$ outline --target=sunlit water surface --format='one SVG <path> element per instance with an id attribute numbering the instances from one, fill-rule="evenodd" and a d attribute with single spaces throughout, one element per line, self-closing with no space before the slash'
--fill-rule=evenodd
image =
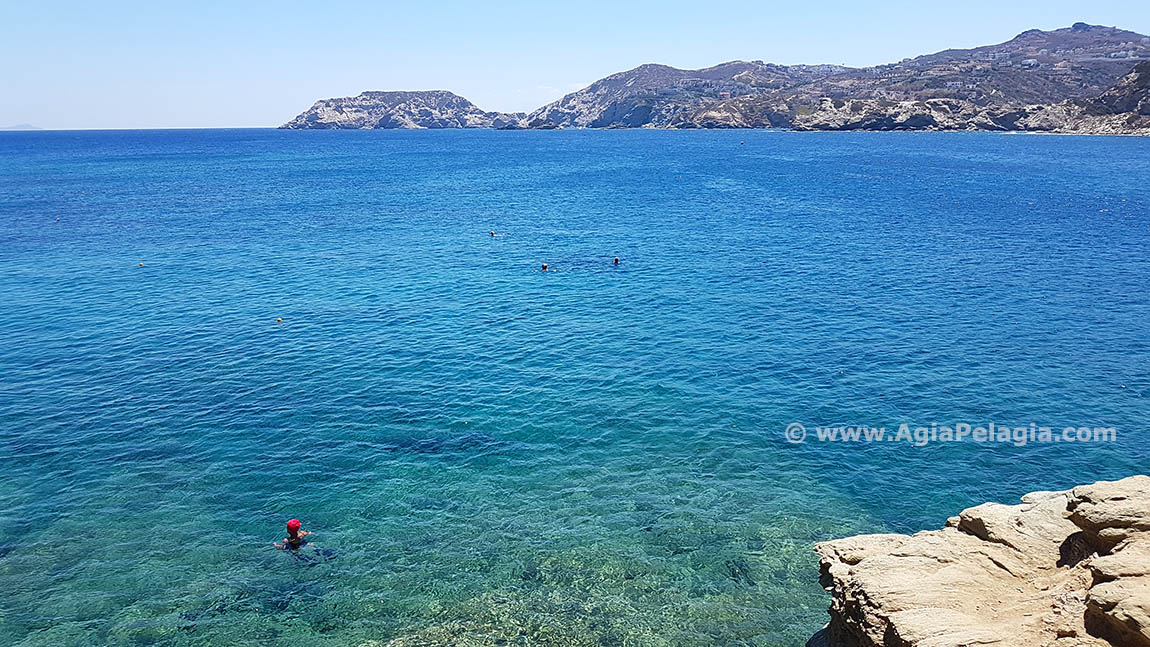
<path id="1" fill-rule="evenodd" d="M 1150 451 L 1150 141 L 1133 138 L 739 132 L 371 132 L 175 131 L 0 133 L 0 638 L 5 645 L 589 645 L 612 646 L 799 645 L 827 619 L 812 543 L 853 533 L 931 529 L 966 505 L 1145 471 Z M 1090 444 L 788 444 L 782 429 L 795 421 L 807 424 L 986 423 L 1115 426 L 1117 442 Z M 292 516 L 316 535 L 297 557 L 271 548 Z"/>

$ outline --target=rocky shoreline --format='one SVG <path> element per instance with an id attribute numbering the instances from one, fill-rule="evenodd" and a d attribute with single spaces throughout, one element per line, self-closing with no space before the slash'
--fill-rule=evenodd
<path id="1" fill-rule="evenodd" d="M 812 638 L 807 647 L 952 647 L 987 645 L 1042 647 L 1150 647 L 1150 476 L 1139 475 L 1112 482 L 1099 482 L 1059 492 L 1035 492 L 1023 496 L 1019 505 L 989 503 L 970 508 L 948 520 L 944 529 L 920 532 L 914 535 L 884 534 L 858 536 L 818 544 L 822 583 L 832 596 L 829 625 Z"/>

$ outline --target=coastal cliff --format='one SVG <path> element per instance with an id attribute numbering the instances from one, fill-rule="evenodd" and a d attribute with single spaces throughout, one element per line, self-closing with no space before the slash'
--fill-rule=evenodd
<path id="1" fill-rule="evenodd" d="M 651 63 L 606 77 L 529 114 L 524 125 L 530 128 L 588 127 L 593 128 L 748 128 L 793 127 L 800 130 L 862 129 L 1035 130 L 1066 132 L 1126 132 L 1125 126 L 1079 119 L 1073 110 L 1035 118 L 1034 126 L 1004 127 L 995 121 L 1012 124 L 1011 113 L 1042 111 L 1037 107 L 1091 99 L 1111 87 L 1139 61 L 1150 59 L 1150 37 L 1113 27 L 1077 23 L 1073 26 L 1051 31 L 1029 30 L 1006 42 L 970 49 L 953 49 L 875 67 L 853 68 L 835 65 L 786 65 L 737 61 L 697 70 L 684 70 Z M 857 120 L 827 110 L 827 105 L 840 105 L 846 100 L 855 111 L 867 113 Z M 963 106 L 960 112 L 932 110 L 931 106 Z"/>
<path id="2" fill-rule="evenodd" d="M 1150 134 L 1150 61 L 1137 65 L 1110 88 L 1093 98 L 1068 100 L 1053 104 L 1022 105 L 1018 104 L 982 105 L 959 99 L 935 98 L 911 101 L 893 101 L 881 99 L 838 99 L 824 97 L 815 105 L 774 102 L 757 97 L 740 98 L 712 106 L 691 115 L 687 127 L 784 127 L 796 130 L 872 130 L 1044 132 L 1074 134 Z"/>
<path id="3" fill-rule="evenodd" d="M 317 101 L 313 106 L 281 127 L 285 129 L 432 129 L 455 128 L 501 128 L 518 123 L 526 116 L 521 113 L 504 113 L 483 111 L 466 99 L 448 91 L 420 91 L 364 92 L 355 97 L 335 98 Z"/>
<path id="4" fill-rule="evenodd" d="M 1059 492 L 1036 492 L 1023 496 L 1019 505 L 983 504 L 963 511 L 940 530 L 924 531 L 911 536 L 895 534 L 864 535 L 817 544 L 823 585 L 832 594 L 829 625 L 809 641 L 808 647 L 955 647 L 975 645 L 1078 647 L 1150 647 L 1150 476 L 1133 476 L 1119 481 L 1094 483 Z"/>
<path id="5" fill-rule="evenodd" d="M 447 91 L 395 92 L 365 92 L 357 96 L 322 100 L 280 128 L 299 129 L 491 128 L 506 129 L 616 128 L 785 128 L 802 131 L 826 130 L 1001 131 L 1089 134 L 1150 135 L 1150 37 L 1117 28 L 1079 23 L 1052 31 L 1028 30 L 1007 42 L 970 49 L 953 49 L 866 69 L 833 65 L 781 65 L 756 61 L 734 61 L 692 71 L 651 63 L 610 75 L 527 114 L 485 112 L 464 98 Z"/>

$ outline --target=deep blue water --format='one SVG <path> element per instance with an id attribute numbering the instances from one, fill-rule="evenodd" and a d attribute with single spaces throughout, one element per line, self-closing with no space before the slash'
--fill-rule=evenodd
<path id="1" fill-rule="evenodd" d="M 932 529 L 965 506 L 1145 471 L 1150 452 L 1150 139 L 933 134 L 613 131 L 511 132 L 303 132 L 239 131 L 0 133 L 0 620 L 0 643 L 40 645 L 799 645 L 827 619 L 811 544 L 849 533 Z M 788 444 L 785 425 L 990 422 L 1115 426 L 1115 443 Z M 316 533 L 302 560 L 271 548 L 291 516 Z"/>

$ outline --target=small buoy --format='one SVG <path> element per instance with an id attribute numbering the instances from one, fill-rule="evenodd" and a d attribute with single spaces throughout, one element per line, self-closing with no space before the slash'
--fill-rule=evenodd
<path id="1" fill-rule="evenodd" d="M 282 323 L 283 319 L 281 318 L 277 318 L 277 322 L 280 323 Z"/>

